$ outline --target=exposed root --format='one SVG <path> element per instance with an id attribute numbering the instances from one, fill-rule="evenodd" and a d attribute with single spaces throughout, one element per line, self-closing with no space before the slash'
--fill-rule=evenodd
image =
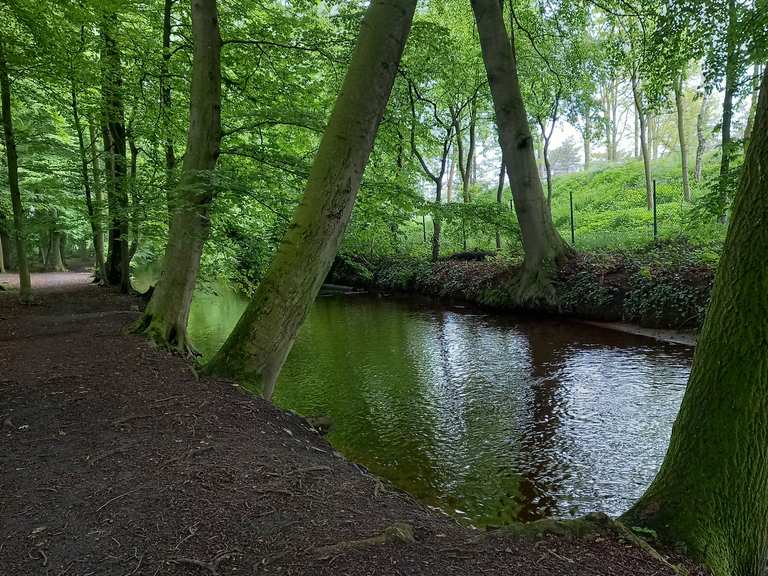
<path id="1" fill-rule="evenodd" d="M 171 559 L 170 562 L 181 564 L 186 564 L 195 566 L 206 569 L 214 576 L 218 576 L 219 574 L 218 568 L 222 561 L 243 553 L 238 549 L 236 549 L 231 551 L 222 553 L 213 558 L 210 562 L 206 562 L 192 558 L 180 557 Z"/>
<path id="2" fill-rule="evenodd" d="M 175 322 L 168 322 L 158 315 L 146 311 L 136 322 L 128 326 L 127 331 L 129 333 L 146 335 L 158 348 L 186 357 L 194 359 L 201 355 L 190 343 L 187 336 L 186 326 L 181 326 Z"/>
<path id="3" fill-rule="evenodd" d="M 326 557 L 346 551 L 346 550 L 399 542 L 406 543 L 415 543 L 413 527 L 409 524 L 404 522 L 397 522 L 384 529 L 382 533 L 376 536 L 364 539 L 357 540 L 343 541 L 333 545 L 318 547 L 313 550 L 323 557 Z"/>

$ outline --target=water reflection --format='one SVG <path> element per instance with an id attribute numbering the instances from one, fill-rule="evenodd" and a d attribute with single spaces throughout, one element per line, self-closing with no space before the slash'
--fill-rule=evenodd
<path id="1" fill-rule="evenodd" d="M 514 320 L 425 304 L 366 296 L 339 296 L 319 298 L 290 355 L 277 387 L 275 402 L 304 414 L 330 415 L 336 425 L 328 438 L 340 451 L 430 504 L 464 515 L 477 524 L 501 524 L 514 520 L 578 514 L 595 509 L 618 514 L 642 492 L 661 461 L 689 372 L 690 352 L 684 348 L 568 322 Z M 206 355 L 211 355 L 226 337 L 244 308 L 244 302 L 221 287 L 196 295 L 189 324 L 193 343 Z"/>

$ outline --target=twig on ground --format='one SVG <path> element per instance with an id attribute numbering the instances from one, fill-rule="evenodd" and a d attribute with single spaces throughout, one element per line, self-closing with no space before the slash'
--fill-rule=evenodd
<path id="1" fill-rule="evenodd" d="M 103 509 L 110 504 L 126 496 L 136 492 L 143 487 L 138 487 L 134 489 L 113 498 L 106 502 L 96 510 L 96 513 L 100 512 Z"/>

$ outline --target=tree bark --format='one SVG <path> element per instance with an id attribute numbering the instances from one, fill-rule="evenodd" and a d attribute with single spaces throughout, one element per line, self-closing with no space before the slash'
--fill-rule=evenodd
<path id="1" fill-rule="evenodd" d="M 752 135 L 758 100 L 759 98 L 759 93 L 761 69 L 761 65 L 756 63 L 753 68 L 753 89 L 751 97 L 751 102 L 747 122 L 744 133 L 744 143 L 745 149 L 747 148 Z"/>
<path id="2" fill-rule="evenodd" d="M 18 160 L 12 118 L 11 89 L 4 44 L 0 38 L 0 87 L 2 106 L 2 116 L 6 153 L 9 185 L 15 230 L 16 256 L 20 285 L 20 301 L 26 304 L 32 302 L 32 295 L 29 268 L 25 243 L 25 218 L 21 200 L 18 175 Z"/>
<path id="3" fill-rule="evenodd" d="M 163 56 L 161 61 L 160 78 L 161 96 L 160 101 L 165 157 L 166 183 L 166 192 L 170 223 L 173 211 L 172 200 L 172 192 L 175 182 L 175 173 L 177 162 L 175 155 L 174 145 L 170 117 L 172 109 L 172 91 L 169 73 L 171 54 L 172 11 L 175 0 L 164 0 L 164 12 L 162 44 L 163 48 Z"/>
<path id="4" fill-rule="evenodd" d="M 497 0 L 471 0 L 478 31 L 484 60 L 495 108 L 503 159 L 507 172 L 520 228 L 524 253 L 524 258 L 516 292 L 517 299 L 521 304 L 539 300 L 554 300 L 552 280 L 559 264 L 570 255 L 571 250 L 554 228 L 538 174 L 531 133 L 519 83 L 514 45 L 514 33 L 511 43 L 506 32 L 501 8 Z"/>
<path id="5" fill-rule="evenodd" d="M 99 278 L 103 278 L 104 274 L 103 245 L 101 226 L 100 220 L 97 216 L 91 192 L 91 181 L 88 166 L 88 157 L 85 144 L 84 131 L 80 118 L 76 87 L 73 81 L 71 89 L 71 100 L 73 116 L 78 142 L 81 164 L 81 174 L 85 194 L 86 206 L 93 238 L 95 265 L 95 275 Z"/>
<path id="6" fill-rule="evenodd" d="M 129 202 L 126 188 L 127 184 L 126 139 L 122 85 L 121 56 L 113 34 L 117 26 L 117 16 L 113 13 L 105 17 L 102 30 L 103 42 L 103 86 L 105 129 L 105 144 L 109 144 L 109 152 L 111 172 L 109 196 L 110 227 L 109 232 L 109 252 L 107 264 L 107 281 L 113 285 L 119 285 L 122 292 L 127 293 L 130 289 L 129 226 Z"/>
<path id="7" fill-rule="evenodd" d="M 503 194 L 505 179 L 505 167 L 503 159 L 500 167 L 497 190 L 496 200 L 500 207 L 503 206 Z M 501 232 L 497 226 L 496 233 L 496 247 L 497 251 L 501 250 L 502 246 L 501 241 Z"/>
<path id="8" fill-rule="evenodd" d="M 683 192 L 684 201 L 690 202 L 691 200 L 688 165 L 688 152 L 684 119 L 683 82 L 682 74 L 674 83 L 674 88 L 677 116 L 677 124 L 681 158 L 681 169 Z"/>
<path id="9" fill-rule="evenodd" d="M 591 119 L 588 113 L 585 119 L 585 127 L 583 135 L 584 147 L 584 171 L 589 171 L 591 164 Z"/>
<path id="10" fill-rule="evenodd" d="M 54 225 L 49 234 L 49 240 L 48 251 L 45 263 L 45 270 L 51 272 L 61 272 L 66 270 L 62 255 L 62 232 L 56 229 Z"/>
<path id="11" fill-rule="evenodd" d="M 639 85 L 639 80 L 636 72 L 633 71 L 631 82 L 634 102 L 639 124 L 640 145 L 644 166 L 644 175 L 647 199 L 647 205 L 649 210 L 653 210 L 653 196 L 651 166 L 649 155 L 648 143 L 646 137 L 647 132 L 646 117 L 643 106 L 641 89 Z"/>
<path id="12" fill-rule="evenodd" d="M 722 110 L 721 141 L 721 159 L 719 179 L 720 193 L 722 200 L 723 211 L 719 217 L 719 221 L 724 224 L 727 220 L 727 192 L 731 161 L 733 153 L 733 147 L 731 133 L 733 113 L 733 102 L 738 86 L 738 61 L 739 57 L 738 38 L 739 34 L 737 16 L 736 0 L 728 0 L 728 25 L 726 33 L 726 58 L 725 83 Z"/>
<path id="13" fill-rule="evenodd" d="M 103 222 L 103 192 L 100 175 L 98 157 L 97 142 L 95 124 L 92 118 L 89 122 L 89 137 L 91 156 L 91 166 L 92 178 L 95 200 L 93 203 L 93 214 L 92 218 L 94 230 L 94 248 L 97 265 L 97 280 L 105 283 L 106 271 L 104 245 Z"/>
<path id="14" fill-rule="evenodd" d="M 733 207 L 733 213 L 708 312 L 697 346 L 689 382 L 673 430 L 667 454 L 655 479 L 644 495 L 624 517 L 629 526 L 644 526 L 654 529 L 665 541 L 683 544 L 693 558 L 706 563 L 716 576 L 757 576 L 763 574 L 768 562 L 768 453 L 766 449 L 768 434 L 768 360 L 765 353 L 765 343 L 768 339 L 768 319 L 765 288 L 768 284 L 768 225 L 768 195 L 764 193 L 768 186 L 768 76 L 764 74 L 754 133 Z"/>
<path id="15" fill-rule="evenodd" d="M 199 269 L 202 252 L 210 230 L 209 211 L 214 196 L 213 173 L 220 153 L 221 127 L 220 115 L 221 105 L 220 36 L 216 0 L 192 0 L 192 18 L 194 49 L 187 146 L 183 163 L 181 180 L 174 192 L 173 203 L 174 207 L 168 242 L 164 256 L 162 274 L 143 316 L 136 325 L 136 329 L 147 334 L 158 344 L 185 353 L 191 350 L 187 335 L 187 325 L 190 307 Z"/>
<path id="16" fill-rule="evenodd" d="M 703 161 L 704 154 L 706 150 L 707 136 L 706 132 L 707 116 L 708 96 L 706 92 L 702 95 L 701 107 L 697 116 L 697 124 L 696 128 L 697 136 L 697 146 L 695 163 L 694 176 L 697 183 L 701 183 L 702 179 Z"/>
<path id="17" fill-rule="evenodd" d="M 7 270 L 13 268 L 13 264 L 11 254 L 11 244 L 10 235 L 8 234 L 7 221 L 6 215 L 0 210 L 0 250 L 4 265 Z"/>
<path id="18" fill-rule="evenodd" d="M 360 35 L 341 90 L 312 167 L 304 197 L 266 275 L 259 285 L 255 296 L 222 348 L 207 367 L 208 371 L 234 376 L 261 390 L 265 398 L 271 398 L 280 369 L 333 261 L 352 210 L 362 175 L 390 94 L 416 7 L 416 0 L 372 0 L 360 28 Z"/>
<path id="19" fill-rule="evenodd" d="M 451 159 L 449 163 L 448 180 L 446 186 L 446 199 L 449 204 L 452 202 L 452 197 L 453 183 L 455 176 L 455 168 L 456 164 L 455 160 Z"/>

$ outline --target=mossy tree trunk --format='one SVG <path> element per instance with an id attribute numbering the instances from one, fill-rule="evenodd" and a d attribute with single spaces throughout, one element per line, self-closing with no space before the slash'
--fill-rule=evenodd
<path id="1" fill-rule="evenodd" d="M 759 576 L 768 568 L 768 357 L 766 350 L 768 331 L 768 191 L 768 78 L 767 74 L 763 79 L 753 138 L 748 151 L 708 312 L 696 350 L 688 386 L 673 430 L 669 448 L 661 468 L 651 486 L 624 518 L 629 525 L 651 527 L 665 540 L 684 544 L 689 554 L 709 565 L 716 576 Z"/>
<path id="2" fill-rule="evenodd" d="M 63 233 L 57 229 L 56 224 L 50 229 L 48 251 L 45 263 L 45 270 L 51 272 L 61 272 L 66 270 L 62 255 L 62 241 Z"/>
<path id="3" fill-rule="evenodd" d="M 18 160 L 12 118 L 11 92 L 5 47 L 0 39 L 0 89 L 1 95 L 3 128 L 6 153 L 9 186 L 13 213 L 16 247 L 16 258 L 20 284 L 20 299 L 22 303 L 30 303 L 32 299 L 31 283 L 25 241 L 25 220 L 20 194 L 18 174 Z"/>
<path id="4" fill-rule="evenodd" d="M 388 101 L 416 7 L 416 0 L 372 0 L 362 23 L 357 46 L 353 54 L 342 88 L 312 167 L 304 196 L 272 262 L 252 301 L 220 351 L 207 366 L 208 371 L 236 377 L 261 390 L 266 399 L 271 397 L 277 377 L 298 332 L 331 266 L 352 211 L 360 182 Z"/>
<path id="5" fill-rule="evenodd" d="M 181 178 L 172 196 L 173 213 L 161 276 L 143 316 L 137 324 L 137 329 L 147 333 L 157 344 L 186 353 L 190 348 L 187 337 L 187 322 L 203 249 L 210 230 L 209 210 L 214 194 L 213 173 L 220 153 L 221 127 L 220 115 L 221 105 L 220 38 L 216 0 L 192 0 L 192 23 L 194 47 L 188 137 Z"/>
<path id="6" fill-rule="evenodd" d="M 511 42 L 507 34 L 498 0 L 472 0 L 472 6 L 477 24 L 483 56 L 493 99 L 504 163 L 506 167 L 522 239 L 524 258 L 516 295 L 519 302 L 524 304 L 533 301 L 554 299 L 553 278 L 559 264 L 570 255 L 571 249 L 562 239 L 553 225 L 538 173 L 533 141 L 523 100 L 518 76 L 513 33 Z"/>

